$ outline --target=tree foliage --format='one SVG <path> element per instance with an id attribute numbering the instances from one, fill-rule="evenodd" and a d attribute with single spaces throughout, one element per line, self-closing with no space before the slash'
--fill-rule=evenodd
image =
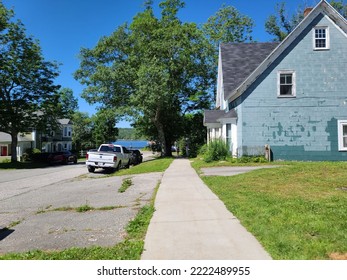
<path id="1" fill-rule="evenodd" d="M 95 146 L 95 147 L 99 147 L 101 144 L 105 143 L 109 143 L 115 141 L 117 138 L 118 132 L 118 128 L 116 128 L 116 125 L 117 119 L 113 111 L 111 110 L 105 110 L 105 109 L 97 112 L 91 119 L 92 122 L 91 137 Z"/>
<path id="2" fill-rule="evenodd" d="M 347 18 L 347 3 L 343 3 L 345 2 L 342 0 L 338 1 L 331 1 L 330 4 L 345 18 Z"/>
<path id="3" fill-rule="evenodd" d="M 57 91 L 60 86 L 54 85 L 54 80 L 58 74 L 58 70 L 56 63 L 45 61 L 42 55 L 39 44 L 31 37 L 26 35 L 24 25 L 19 21 L 15 22 L 10 20 L 14 13 L 7 11 L 0 1 L 1 21 L 0 42 L 0 131 L 10 134 L 12 139 L 11 158 L 12 161 L 17 161 L 17 151 L 18 133 L 27 131 L 33 128 L 44 127 L 48 122 L 53 126 L 56 113 L 56 106 L 58 99 Z"/>
<path id="4" fill-rule="evenodd" d="M 58 92 L 58 105 L 57 103 L 58 108 L 57 109 L 59 113 L 59 117 L 62 118 L 67 118 L 72 119 L 74 114 L 78 109 L 78 101 L 76 97 L 75 98 L 72 89 L 68 88 L 61 88 Z"/>
<path id="5" fill-rule="evenodd" d="M 216 14 L 210 17 L 207 22 L 203 26 L 203 30 L 205 34 L 216 48 L 218 48 L 221 42 L 239 42 L 252 41 L 252 35 L 251 35 L 254 24 L 253 20 L 249 17 L 240 13 L 235 7 L 223 5 L 216 13 Z"/>
<path id="6" fill-rule="evenodd" d="M 304 10 L 308 7 L 303 6 L 299 6 L 297 10 L 294 14 L 290 15 L 288 14 L 286 9 L 285 2 L 281 2 L 276 4 L 275 10 L 275 14 L 269 16 L 265 23 L 265 29 L 267 33 L 274 36 L 274 41 L 280 41 L 284 40 L 289 33 L 303 20 L 304 16 Z M 342 16 L 347 17 L 347 4 L 344 4 L 342 0 L 338 1 L 331 1 L 330 5 L 331 4 Z"/>
<path id="7" fill-rule="evenodd" d="M 267 20 L 265 24 L 265 29 L 269 34 L 274 36 L 274 41 L 281 41 L 300 23 L 304 16 L 304 7 L 299 7 L 298 11 L 294 14 L 290 16 L 287 15 L 286 10 L 285 2 L 281 2 L 276 4 L 276 15 L 270 15 Z"/>
<path id="8" fill-rule="evenodd" d="M 73 124 L 73 129 L 72 140 L 74 148 L 77 151 L 90 149 L 95 147 L 94 141 L 92 139 L 92 129 L 93 125 L 92 120 L 87 113 L 78 112 L 78 111 L 73 114 L 72 118 Z"/>

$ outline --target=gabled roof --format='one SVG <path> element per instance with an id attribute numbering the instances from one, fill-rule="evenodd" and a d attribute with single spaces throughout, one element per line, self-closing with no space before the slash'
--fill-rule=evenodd
<path id="1" fill-rule="evenodd" d="M 327 15 L 343 32 L 347 34 L 347 20 L 341 15 L 325 0 L 321 0 L 288 36 L 271 51 L 266 56 L 266 51 L 270 50 L 268 49 L 260 51 L 264 57 L 254 69 L 253 63 L 249 72 L 251 73 L 245 78 L 246 72 L 247 71 L 243 70 L 244 66 L 239 64 L 228 66 L 229 62 L 227 60 L 222 62 L 224 94 L 225 101 L 229 99 L 233 100 L 240 96 L 278 57 L 286 50 L 301 33 L 319 14 Z M 243 73 L 244 79 L 240 82 L 242 75 L 236 76 L 234 83 L 229 80 L 234 78 L 223 71 L 228 71 L 228 67 L 237 67 Z M 254 46 L 263 46 L 256 43 Z M 248 46 L 251 47 L 252 43 L 249 43 Z M 254 57 L 253 53 L 250 57 Z"/>
<path id="2" fill-rule="evenodd" d="M 204 113 L 204 119 L 203 123 L 206 124 L 220 123 L 220 121 L 218 120 L 222 119 L 237 118 L 237 114 L 236 114 L 235 110 L 231 110 L 227 112 L 226 112 L 223 110 L 205 110 Z"/>
<path id="3" fill-rule="evenodd" d="M 269 42 L 267 43 L 222 43 L 220 46 L 220 50 L 222 63 L 222 67 L 224 88 L 224 92 L 228 93 L 233 91 L 240 86 L 245 79 L 250 76 L 250 75 L 259 65 L 279 44 L 279 42 Z"/>
<path id="4" fill-rule="evenodd" d="M 31 134 L 18 134 L 18 142 L 32 142 L 33 140 Z M 3 132 L 0 132 L 0 142 L 9 142 L 9 144 L 12 140 L 11 135 L 7 133 Z"/>
<path id="5" fill-rule="evenodd" d="M 63 125 L 72 124 L 72 121 L 69 119 L 58 119 L 58 123 L 62 124 Z"/>

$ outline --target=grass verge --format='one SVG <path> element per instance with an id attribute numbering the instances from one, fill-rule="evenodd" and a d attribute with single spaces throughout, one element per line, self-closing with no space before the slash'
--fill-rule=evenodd
<path id="1" fill-rule="evenodd" d="M 228 177 L 201 177 L 204 181 L 219 198 L 224 202 L 226 206 L 261 243 L 274 259 L 280 259 L 291 260 L 298 259 L 302 260 L 307 259 L 313 260 L 318 259 L 335 259 L 347 257 L 347 249 L 347 162 L 317 162 L 313 163 L 289 162 L 278 168 L 257 170 L 249 173 Z M 193 167 L 198 168 L 203 164 L 194 162 Z"/>
<path id="2" fill-rule="evenodd" d="M 133 184 L 131 178 L 125 178 L 124 180 L 123 178 L 122 184 L 118 191 L 118 192 L 122 193 L 124 192 Z"/>
<path id="3" fill-rule="evenodd" d="M 169 157 L 167 158 L 161 158 L 155 159 L 141 163 L 141 164 L 134 166 L 128 169 L 122 169 L 112 174 L 112 176 L 117 176 L 130 175 L 147 173 L 156 172 L 163 172 L 167 169 L 174 159 Z"/>
<path id="4" fill-rule="evenodd" d="M 10 169 L 29 169 L 44 168 L 49 166 L 49 165 L 45 163 L 35 162 L 0 162 L 0 170 L 3 169 L 7 170 Z"/>

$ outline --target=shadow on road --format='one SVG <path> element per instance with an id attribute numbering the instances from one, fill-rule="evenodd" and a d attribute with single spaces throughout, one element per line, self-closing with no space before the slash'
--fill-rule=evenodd
<path id="1" fill-rule="evenodd" d="M 0 230 L 0 241 L 4 239 L 8 236 L 14 232 L 14 230 L 13 229 L 3 228 L 1 229 Z"/>

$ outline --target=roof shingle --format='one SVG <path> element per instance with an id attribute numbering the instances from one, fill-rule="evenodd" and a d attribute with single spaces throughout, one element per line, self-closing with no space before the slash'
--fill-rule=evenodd
<path id="1" fill-rule="evenodd" d="M 221 51 L 222 67 L 223 75 L 224 91 L 228 94 L 238 88 L 265 59 L 279 44 L 279 42 L 268 42 L 264 43 L 223 43 L 220 45 Z"/>

